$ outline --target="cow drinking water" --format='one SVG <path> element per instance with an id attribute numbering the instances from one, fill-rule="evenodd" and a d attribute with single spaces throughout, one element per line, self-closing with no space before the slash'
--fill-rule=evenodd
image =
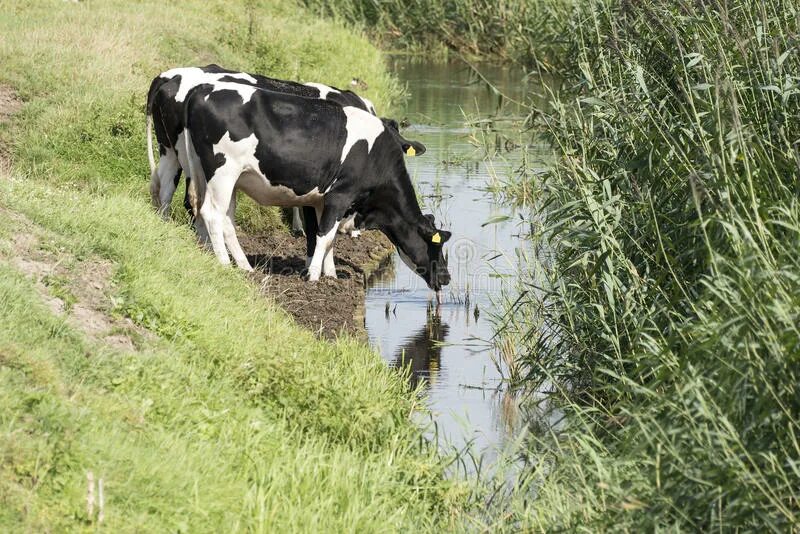
<path id="1" fill-rule="evenodd" d="M 381 230 L 399 250 L 401 257 L 434 291 L 449 283 L 450 278 L 442 248 L 451 233 L 435 227 L 432 215 L 423 215 L 405 165 L 399 134 L 380 119 L 354 106 L 342 106 L 323 100 L 305 98 L 234 83 L 216 83 L 195 87 L 186 98 L 184 113 L 186 155 L 192 180 L 190 195 L 195 211 L 206 225 L 214 252 L 222 264 L 230 263 L 229 251 L 237 265 L 245 270 L 251 268 L 240 246 L 230 217 L 236 187 L 261 204 L 289 206 L 301 205 L 314 207 L 319 214 L 317 238 L 309 268 L 309 280 L 318 280 L 323 271 L 329 276 L 332 264 L 322 264 L 336 236 L 337 228 L 345 217 L 354 213 L 360 226 Z"/>

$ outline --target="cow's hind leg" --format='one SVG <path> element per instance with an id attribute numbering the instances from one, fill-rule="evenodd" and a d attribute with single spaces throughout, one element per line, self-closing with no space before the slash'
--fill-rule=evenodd
<path id="1" fill-rule="evenodd" d="M 231 232 L 230 228 L 226 228 L 228 217 L 228 209 L 231 203 L 235 184 L 238 174 L 216 173 L 207 185 L 204 199 L 200 211 L 200 217 L 205 224 L 213 250 L 219 261 L 224 265 L 231 264 L 225 244 L 225 235 Z"/>
<path id="2" fill-rule="evenodd" d="M 158 164 L 157 170 L 159 186 L 158 195 L 158 212 L 163 218 L 167 218 L 171 202 L 180 177 L 181 169 L 176 151 L 172 149 L 167 149 L 161 157 Z"/>
<path id="3" fill-rule="evenodd" d="M 306 206 L 302 207 L 303 213 L 307 245 L 306 248 L 307 252 L 306 267 L 307 269 L 309 267 L 316 247 L 316 242 L 319 222 L 318 218 L 321 214 L 321 209 L 319 212 L 313 207 Z"/>

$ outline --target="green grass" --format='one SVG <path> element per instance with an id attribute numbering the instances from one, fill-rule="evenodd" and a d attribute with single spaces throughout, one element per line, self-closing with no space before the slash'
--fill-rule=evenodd
<path id="1" fill-rule="evenodd" d="M 563 24 L 573 8 L 573 3 L 564 1 L 504 0 L 411 0 L 404 2 L 387 2 L 376 0 L 300 0 L 303 4 L 322 14 L 346 21 L 365 30 L 388 47 L 400 47 L 403 51 L 447 59 L 450 54 L 480 57 L 485 59 L 508 60 L 529 65 L 550 66 L 552 61 L 557 61 L 565 38 Z"/>
<path id="2" fill-rule="evenodd" d="M 527 187 L 524 200 L 545 214 L 541 235 L 554 255 L 548 261 L 545 291 L 532 290 L 514 311 L 505 335 L 514 335 L 525 349 L 521 362 L 528 389 L 548 388 L 567 413 L 567 429 L 541 435 L 531 445 L 530 483 L 536 485 L 536 500 L 510 499 L 504 503 L 521 526 L 541 530 L 638 531 L 797 531 L 800 524 L 800 349 L 800 262 L 800 214 L 797 148 L 800 137 L 800 61 L 795 40 L 800 30 L 797 4 L 783 1 L 685 2 L 654 0 L 643 3 L 586 0 L 560 27 L 571 27 L 555 77 L 562 82 L 548 102 L 531 110 L 540 130 L 548 134 L 556 157 L 548 174 Z"/>
<path id="3" fill-rule="evenodd" d="M 141 195 L 149 172 L 144 154 L 142 116 L 149 80 L 168 67 L 216 62 L 227 67 L 264 73 L 277 78 L 322 82 L 346 88 L 353 76 L 368 82 L 369 88 L 360 93 L 374 101 L 378 110 L 388 110 L 390 101 L 400 93 L 397 83 L 387 75 L 382 55 L 357 34 L 298 10 L 292 2 L 247 2 L 243 4 L 222 2 L 163 5 L 145 2 L 130 6 L 118 3 L 64 6 L 48 2 L 5 2 L 0 23 L 0 56 L 5 68 L 0 80 L 13 86 L 27 103 L 9 140 L 13 144 L 15 161 L 34 176 L 80 185 L 91 193 L 122 190 L 131 195 Z M 281 224 L 276 212 L 261 215 L 250 201 L 245 201 L 239 211 L 240 221 L 253 229 L 269 229 Z M 182 206 L 180 190 L 175 205 Z"/>
<path id="4" fill-rule="evenodd" d="M 110 531 L 400 531 L 442 529 L 464 502 L 465 488 L 443 479 L 444 463 L 409 418 L 417 406 L 398 375 L 388 370 L 376 354 L 353 340 L 324 343 L 299 328 L 271 302 L 264 300 L 242 272 L 220 267 L 212 256 L 198 249 L 187 226 L 160 221 L 149 204 L 142 107 L 150 78 L 168 66 L 214 62 L 280 77 L 316 80 L 342 86 L 353 76 L 370 81 L 368 96 L 384 109 L 397 90 L 384 71 L 381 55 L 363 39 L 337 24 L 320 21 L 288 2 L 180 2 L 55 2 L 5 2 L 0 9 L 0 81 L 15 87 L 26 104 L 2 135 L 13 151 L 14 170 L 0 178 L 0 395 L 0 528 L 17 531 L 93 530 L 93 520 L 86 513 L 86 471 L 104 479 L 106 499 L 104 527 Z M 74 305 L 79 299 L 70 288 L 69 275 L 94 257 L 111 263 L 113 276 L 108 296 L 111 317 L 130 318 L 141 332 L 130 350 L 93 337 L 49 309 L 33 282 L 18 271 L 14 238 L 35 235 L 38 249 L 61 259 L 66 272 L 51 277 L 46 291 Z"/>

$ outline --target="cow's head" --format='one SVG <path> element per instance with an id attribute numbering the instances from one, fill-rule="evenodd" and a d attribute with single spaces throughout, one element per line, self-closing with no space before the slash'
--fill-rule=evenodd
<path id="1" fill-rule="evenodd" d="M 433 214 L 421 216 L 416 225 L 411 225 L 397 233 L 396 238 L 399 255 L 409 268 L 423 278 L 430 288 L 437 291 L 450 282 L 447 260 L 443 253 L 443 245 L 451 236 L 450 232 L 436 228 Z"/>

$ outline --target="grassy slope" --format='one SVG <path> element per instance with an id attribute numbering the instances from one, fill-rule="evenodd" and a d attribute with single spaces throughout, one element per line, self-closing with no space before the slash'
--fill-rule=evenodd
<path id="1" fill-rule="evenodd" d="M 419 444 L 419 432 L 407 421 L 414 404 L 399 381 L 366 347 L 344 340 L 334 345 L 319 342 L 293 325 L 281 311 L 259 298 L 240 272 L 224 269 L 195 247 L 187 228 L 159 221 L 148 204 L 143 132 L 143 101 L 150 77 L 175 64 L 219 63 L 287 77 L 343 84 L 352 76 L 368 80 L 376 105 L 384 107 L 393 90 L 377 53 L 365 41 L 333 25 L 313 20 L 288 3 L 182 2 L 27 3 L 5 2 L 0 10 L 0 80 L 16 88 L 26 104 L 3 137 L 12 143 L 15 176 L 0 179 L 0 208 L 24 214 L 28 221 L 4 217 L 0 226 L 0 450 L 0 525 L 34 530 L 90 527 L 85 510 L 85 472 L 91 469 L 106 482 L 106 525 L 113 530 L 276 530 L 290 527 L 308 530 L 365 531 L 440 526 L 446 511 L 459 499 L 459 488 L 441 482 L 441 461 Z M 113 262 L 113 313 L 129 317 L 154 334 L 137 341 L 135 350 L 125 351 L 89 338 L 44 306 L 31 281 L 14 269 L 12 236 L 41 235 L 39 248 L 64 250 L 79 260 L 98 256 Z"/>

